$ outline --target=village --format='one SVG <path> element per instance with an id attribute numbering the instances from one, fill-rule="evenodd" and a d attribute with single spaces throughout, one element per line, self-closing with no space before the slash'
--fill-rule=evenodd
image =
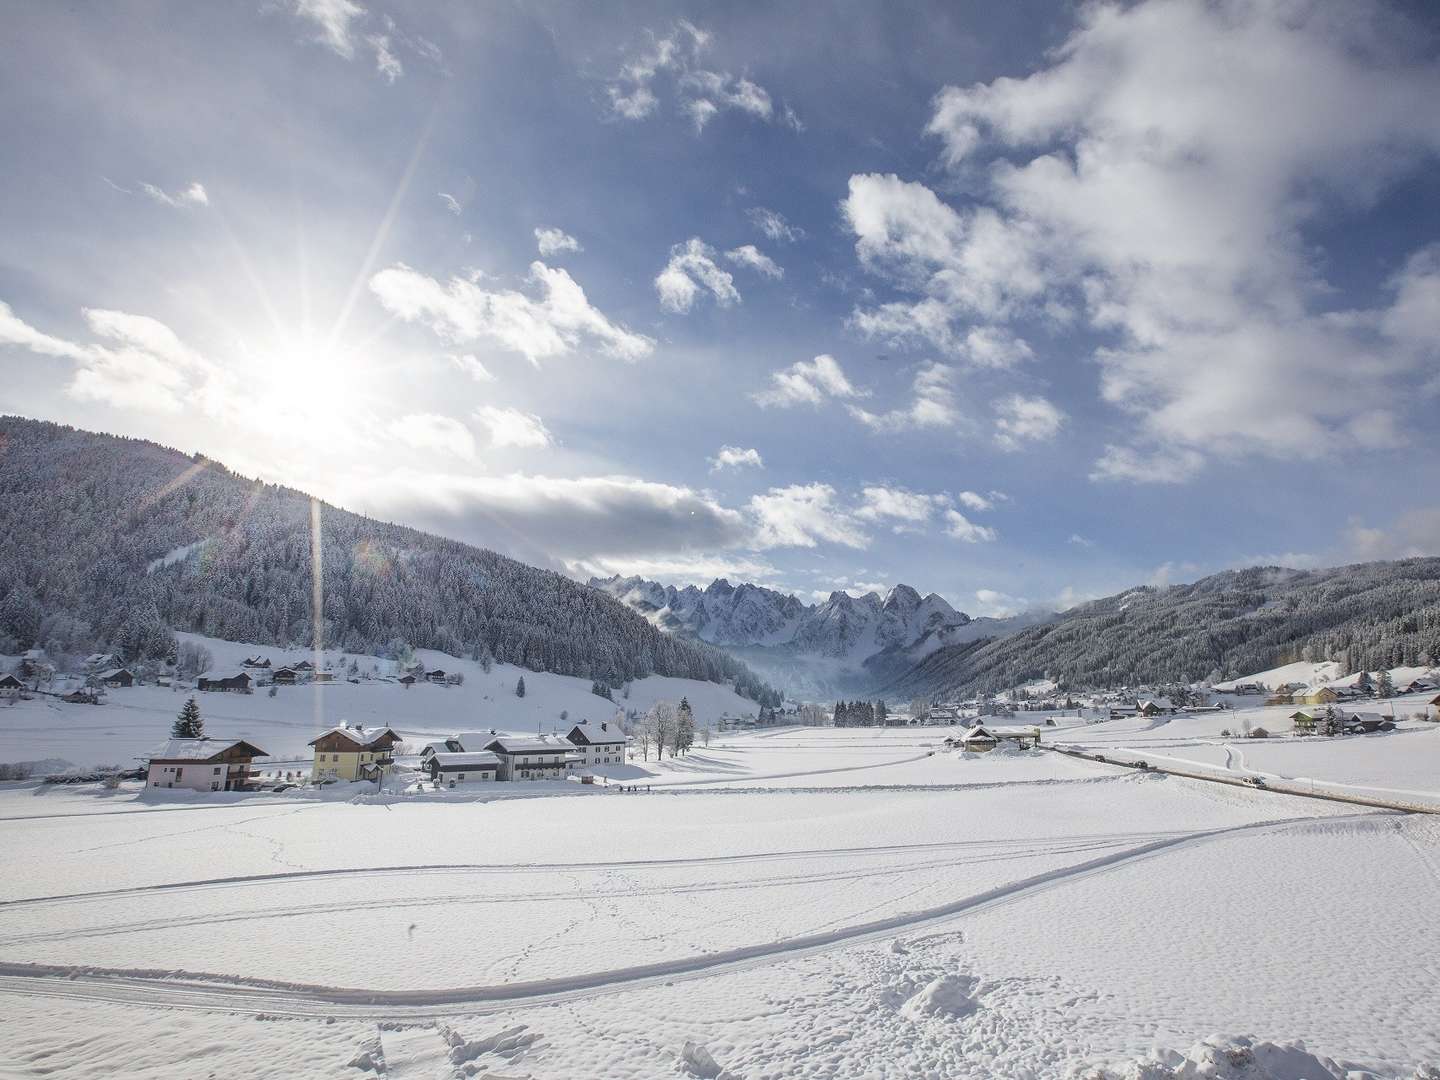
<path id="1" fill-rule="evenodd" d="M 54 701 L 58 707 L 122 704 L 133 692 L 162 690 L 182 707 L 168 738 L 157 746 L 159 730 L 133 764 L 55 772 L 54 780 L 129 778 L 154 793 L 322 790 L 466 794 L 494 785 L 554 788 L 556 784 L 624 791 L 645 788 L 674 761 L 722 736 L 791 726 L 943 729 L 928 746 L 967 759 L 999 749 L 1025 751 L 1084 740 L 1091 728 L 1102 733 L 1129 719 L 1174 733 L 1183 719 L 1208 742 L 1317 739 L 1343 742 L 1346 736 L 1381 735 L 1440 720 L 1440 675 L 1432 669 L 1406 668 L 1341 676 L 1329 665 L 1292 665 L 1248 678 L 1205 686 L 1167 686 L 1080 693 L 1044 681 L 968 700 L 836 703 L 829 708 L 789 701 L 778 709 L 697 716 L 686 697 L 631 708 L 598 682 L 590 688 L 595 708 L 573 718 L 565 707 L 527 733 L 513 710 L 499 707 L 483 726 L 456 721 L 467 711 L 443 691 L 463 692 L 467 676 L 481 678 L 472 661 L 429 656 L 398 665 L 361 657 L 285 658 L 246 652 L 229 672 L 222 668 L 182 678 L 177 668 L 133 670 L 110 652 L 85 656 L 80 674 L 61 674 L 38 649 L 14 658 L 0 681 L 0 701 Z M 347 686 L 363 695 L 365 686 L 409 691 L 371 711 L 379 717 L 313 725 L 300 751 L 291 738 L 279 747 L 235 718 L 261 712 L 276 694 L 331 695 Z M 518 674 L 510 693 L 517 706 L 524 701 L 525 674 Z M 256 706 L 213 708 L 207 702 L 256 701 Z M 449 716 L 449 734 L 434 731 Z"/>

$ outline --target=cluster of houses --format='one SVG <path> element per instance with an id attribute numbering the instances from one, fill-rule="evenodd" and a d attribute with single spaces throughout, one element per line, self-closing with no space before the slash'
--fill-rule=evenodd
<path id="1" fill-rule="evenodd" d="M 606 720 L 594 725 L 582 720 L 564 736 L 538 735 L 534 737 L 501 736 L 494 733 L 464 733 L 427 745 L 420 754 L 420 767 L 438 787 L 452 788 L 461 785 L 499 781 L 518 781 L 566 778 L 577 774 L 584 783 L 594 776 L 591 769 L 624 763 L 628 737 Z"/>
<path id="2" fill-rule="evenodd" d="M 575 724 L 567 735 L 521 737 L 489 733 L 463 733 L 426 745 L 420 756 L 419 767 L 439 789 L 501 781 L 562 780 L 574 777 L 584 782 L 593 782 L 593 768 L 624 764 L 628 739 L 612 722 Z M 170 739 L 150 757 L 146 773 L 146 787 L 214 791 L 239 791 L 253 788 L 259 774 L 253 767 L 254 759 L 267 756 L 264 750 L 244 739 Z M 377 781 L 392 769 L 400 736 L 391 728 L 341 724 L 327 730 L 309 742 L 313 757 L 310 779 L 313 783 Z"/>

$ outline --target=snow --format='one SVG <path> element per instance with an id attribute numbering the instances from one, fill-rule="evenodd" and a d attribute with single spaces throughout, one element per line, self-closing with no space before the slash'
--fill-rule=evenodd
<path id="1" fill-rule="evenodd" d="M 196 696 L 210 737 L 244 739 L 264 748 L 277 760 L 311 760 L 310 739 L 342 723 L 361 724 L 367 730 L 391 727 L 407 742 L 422 744 L 464 730 L 491 729 L 519 734 L 566 733 L 578 721 L 611 721 L 620 709 L 644 711 L 658 701 L 689 700 L 699 726 L 759 712 L 757 705 L 722 684 L 655 676 L 629 683 L 629 699 L 616 690 L 614 703 L 591 693 L 591 681 L 497 664 L 486 674 L 477 662 L 423 649 L 418 655 L 427 668 L 441 667 L 464 675 L 462 686 L 419 683 L 409 688 L 380 680 L 349 683 L 343 674 L 334 683 L 279 686 L 273 699 L 262 686 L 250 694 L 196 692 L 193 688 L 144 686 L 108 689 L 102 706 L 67 705 L 45 695 L 13 703 L 0 701 L 0 763 L 60 758 L 82 767 L 98 764 L 131 765 L 164 739 L 187 696 Z M 343 672 L 338 652 L 287 651 L 181 633 L 178 637 L 210 650 L 216 671 L 238 669 L 241 660 L 260 651 L 279 667 L 308 658 L 319 667 Z M 393 663 L 374 657 L 357 657 L 360 670 L 390 674 Z M 527 696 L 518 699 L 513 689 L 523 675 Z"/>
<path id="2" fill-rule="evenodd" d="M 0 1009 L 8 1067 L 22 1075 L 402 1077 L 429 1076 L 831 1078 L 1142 1076 L 1339 1077 L 1354 1069 L 1397 1080 L 1440 1060 L 1440 988 L 1428 959 L 1440 954 L 1440 931 L 1431 915 L 1440 886 L 1440 816 L 1400 815 L 1109 767 L 1043 751 L 970 757 L 943 749 L 944 729 L 780 729 L 722 736 L 683 759 L 641 762 L 649 794 L 557 784 L 578 796 L 469 801 L 404 796 L 316 797 L 312 793 L 217 794 L 153 801 L 135 791 L 0 783 L 0 860 L 25 871 L 0 878 Z M 1207 716 L 1102 732 L 1098 738 L 1157 738 L 1170 727 L 1202 746 Z M 1389 740 L 1429 740 L 1428 727 Z M 1078 726 L 1044 738 L 1079 739 Z"/>

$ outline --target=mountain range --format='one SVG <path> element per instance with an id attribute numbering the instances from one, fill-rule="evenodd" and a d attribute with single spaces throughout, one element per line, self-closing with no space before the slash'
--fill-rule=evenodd
<path id="1" fill-rule="evenodd" d="M 1050 617 L 1037 612 L 1006 619 L 972 618 L 933 592 L 924 596 L 907 584 L 896 585 L 884 596 L 872 591 L 857 597 L 838 589 L 821 603 L 807 604 L 795 595 L 748 583 L 734 584 L 719 578 L 706 587 L 665 585 L 638 577 L 592 578 L 589 585 L 617 598 L 669 633 L 714 644 L 740 657 L 771 681 L 802 697 L 865 693 L 895 678 L 938 649 L 983 639 L 1002 638 Z"/>
<path id="2" fill-rule="evenodd" d="M 557 573 L 533 567 L 490 551 L 335 508 L 294 489 L 250 480 L 211 460 L 141 440 L 122 438 L 11 416 L 0 416 L 0 654 L 37 646 L 58 657 L 114 649 L 130 663 L 163 658 L 176 649 L 174 630 L 184 630 L 232 641 L 281 646 L 321 644 L 351 652 L 397 655 L 410 648 L 428 648 L 613 684 L 653 674 L 727 683 L 761 704 L 776 704 L 779 696 L 740 661 L 705 642 L 663 632 L 624 604 Z M 318 613 L 311 600 L 318 576 L 323 599 Z"/>
<path id="3" fill-rule="evenodd" d="M 937 649 L 879 688 L 890 699 L 913 696 L 964 697 L 1006 689 L 1038 679 L 1053 679 L 1064 688 L 1112 687 L 1229 680 L 1294 662 L 1336 661 L 1342 674 L 1440 662 L 1440 558 L 1425 557 L 1303 571 L 1273 566 L 1224 571 L 1187 584 L 1138 587 L 1067 610 L 1051 620 L 1002 639 L 954 644 Z"/>

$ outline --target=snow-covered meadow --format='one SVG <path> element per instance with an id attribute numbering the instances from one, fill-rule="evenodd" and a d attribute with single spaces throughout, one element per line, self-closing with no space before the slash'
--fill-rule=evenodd
<path id="1" fill-rule="evenodd" d="M 270 1076 L 743 1077 L 1028 1077 L 1168 1074 L 1326 1078 L 1354 1069 L 1408 1079 L 1421 1064 L 1440 1064 L 1440 934 L 1432 914 L 1440 889 L 1440 817 L 1388 813 L 1136 772 L 1046 753 L 963 755 L 943 749 L 944 729 L 782 729 L 720 738 L 679 761 L 645 765 L 649 794 L 591 788 L 580 797 L 463 801 L 377 796 L 322 800 L 289 793 L 149 800 L 128 789 L 7 784 L 0 793 L 0 858 L 20 872 L 0 882 L 0 1020 L 10 1039 L 6 1065 L 23 1076 L 164 1075 Z"/>
<path id="2" fill-rule="evenodd" d="M 428 668 L 463 675 L 461 685 L 420 684 L 407 688 L 397 683 L 365 678 L 354 684 L 342 676 L 351 660 L 362 675 L 394 673 L 393 662 L 375 657 L 343 657 L 336 652 L 289 651 L 180 633 L 179 640 L 208 649 L 214 659 L 212 675 L 239 672 L 242 660 L 257 653 L 270 658 L 275 667 L 306 660 L 342 674 L 334 683 L 277 687 L 274 698 L 263 688 L 251 694 L 195 693 L 194 688 L 147 685 L 107 690 L 104 705 L 67 704 L 45 695 L 0 706 L 0 763 L 27 761 L 67 763 L 82 767 L 111 763 L 129 767 L 167 738 L 170 726 L 187 696 L 197 695 L 209 736 L 248 739 L 279 760 L 309 760 L 308 741 L 335 723 L 391 726 L 408 741 L 418 743 L 464 731 L 495 729 L 512 733 L 564 732 L 580 720 L 609 721 L 619 709 L 644 711 L 658 701 L 690 700 L 698 725 L 758 712 L 758 705 L 720 684 L 659 676 L 635 680 L 609 700 L 591 693 L 590 681 L 496 663 L 486 672 L 477 662 L 423 649 L 415 655 Z M 514 689 L 523 677 L 526 693 L 518 698 Z"/>

